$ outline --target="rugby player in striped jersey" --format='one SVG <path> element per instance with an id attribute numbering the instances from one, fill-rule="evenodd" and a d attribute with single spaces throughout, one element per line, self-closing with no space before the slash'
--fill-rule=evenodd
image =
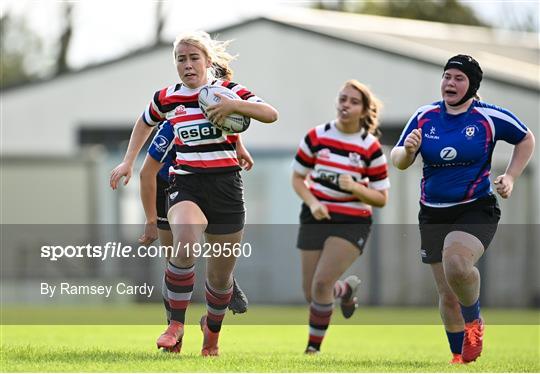
<path id="1" fill-rule="evenodd" d="M 372 221 L 372 207 L 382 207 L 386 204 L 390 185 L 387 173 L 387 163 L 378 140 L 378 118 L 380 103 L 366 86 L 355 80 L 345 82 L 337 97 L 337 119 L 311 129 L 301 142 L 294 161 L 292 183 L 294 189 L 303 202 L 301 210 L 297 246 L 301 251 L 303 290 L 309 305 L 309 335 L 306 354 L 319 353 L 320 347 L 330 322 L 335 298 L 341 299 L 341 309 L 345 318 L 350 318 L 356 307 L 355 293 L 360 282 L 357 276 L 352 275 L 343 280 L 339 280 L 345 272 L 361 254 L 368 238 Z"/>
<path id="2" fill-rule="evenodd" d="M 214 41 L 206 32 L 190 32 L 179 36 L 174 43 L 173 55 L 180 82 L 156 92 L 136 126 L 150 128 L 167 119 L 173 127 L 175 156 L 174 163 L 169 169 L 171 187 L 168 196 L 168 219 L 173 236 L 174 248 L 181 248 L 180 252 L 172 254 L 165 272 L 166 293 L 170 309 L 170 325 L 157 341 L 157 347 L 180 353 L 184 331 L 185 314 L 191 298 L 194 282 L 194 265 L 197 259 L 194 245 L 199 243 L 204 235 L 206 240 L 213 247 L 230 248 L 241 242 L 245 218 L 242 180 L 239 173 L 241 169 L 237 155 L 238 135 L 225 133 L 213 125 L 221 123 L 229 114 L 238 113 L 264 123 L 277 121 L 277 111 L 246 88 L 230 80 L 233 75 L 228 63 L 234 58 L 225 50 L 229 42 Z M 229 255 L 224 251 L 218 256 L 212 250 L 212 256 L 207 258 L 206 287 L 207 313 L 201 318 L 201 327 L 204 337 L 201 353 L 205 356 L 219 355 L 218 340 L 223 319 L 233 291 L 233 273 L 236 257 Z M 227 87 L 236 93 L 242 100 L 232 100 L 222 95 L 219 102 L 207 108 L 207 118 L 202 112 L 198 103 L 198 95 L 201 88 L 209 84 Z M 142 174 L 141 189 L 154 184 L 158 168 L 153 168 L 154 172 Z M 144 194 L 143 206 L 151 206 L 154 202 L 152 194 Z"/>

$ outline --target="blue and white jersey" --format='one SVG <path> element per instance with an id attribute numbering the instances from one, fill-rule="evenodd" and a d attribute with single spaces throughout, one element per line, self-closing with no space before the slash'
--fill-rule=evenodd
<path id="1" fill-rule="evenodd" d="M 167 121 L 163 121 L 155 135 L 148 150 L 148 154 L 157 161 L 164 164 L 158 173 L 159 177 L 168 182 L 169 178 L 169 169 L 174 163 L 176 156 L 176 152 L 174 146 L 174 141 L 175 135 L 173 126 Z"/>
<path id="2" fill-rule="evenodd" d="M 507 110 L 493 105 L 475 100 L 466 112 L 456 115 L 448 114 L 443 101 L 438 102 L 419 108 L 406 125 L 396 146 L 402 146 L 408 134 L 418 127 L 422 130 L 422 141 L 419 151 L 424 162 L 421 184 L 421 201 L 424 205 L 436 207 L 445 207 L 469 202 L 493 193 L 490 182 L 491 159 L 495 144 L 499 139 L 515 145 L 525 137 L 528 129 L 517 117 Z"/>

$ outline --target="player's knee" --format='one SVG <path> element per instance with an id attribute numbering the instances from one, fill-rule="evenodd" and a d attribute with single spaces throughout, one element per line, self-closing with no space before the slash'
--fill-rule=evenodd
<path id="1" fill-rule="evenodd" d="M 223 290 L 224 290 L 231 286 L 233 282 L 230 274 L 225 274 L 217 272 L 208 272 L 207 277 L 207 281 L 211 287 L 216 289 Z"/>
<path id="2" fill-rule="evenodd" d="M 194 225 L 183 225 L 177 229 L 175 233 L 178 238 L 178 242 L 183 243 L 194 243 L 199 242 L 201 238 L 201 234 L 199 229 Z"/>
<path id="3" fill-rule="evenodd" d="M 334 283 L 332 279 L 330 279 L 323 277 L 318 277 L 320 278 L 315 278 L 313 282 L 312 292 L 312 296 L 319 300 L 320 297 L 324 297 L 329 294 L 333 292 L 333 285 Z"/>
<path id="4" fill-rule="evenodd" d="M 466 281 L 469 277 L 473 267 L 473 265 L 466 259 L 462 255 L 451 254 L 449 255 L 443 256 L 443 261 L 444 269 L 447 281 L 452 284 L 455 283 L 460 283 Z"/>

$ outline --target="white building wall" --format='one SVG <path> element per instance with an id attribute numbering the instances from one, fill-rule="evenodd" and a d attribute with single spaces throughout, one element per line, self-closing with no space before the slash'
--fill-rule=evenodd
<path id="1" fill-rule="evenodd" d="M 290 187 L 290 171 L 288 164 L 299 141 L 311 127 L 334 118 L 334 103 L 337 92 L 344 81 L 355 78 L 369 85 L 384 103 L 383 123 L 404 123 L 416 108 L 439 98 L 440 67 L 267 22 L 259 22 L 222 32 L 221 39 L 236 39 L 230 50 L 240 56 L 231 66 L 236 70 L 236 79 L 281 111 L 279 122 L 273 125 L 254 124 L 243 137 L 252 151 L 274 150 L 290 157 L 256 158 L 256 168 L 245 176 L 249 223 L 296 223 L 300 202 Z M 32 156 L 61 155 L 68 158 L 78 154 L 77 131 L 82 124 L 103 127 L 129 127 L 142 112 L 156 90 L 175 82 L 177 78 L 169 47 L 97 68 L 66 76 L 44 83 L 4 92 L 1 97 L 2 107 L 1 129 L 2 155 L 23 155 Z M 41 204 L 42 212 L 31 221 L 37 223 L 87 222 L 91 210 L 100 223 L 108 222 L 115 195 L 107 187 L 108 172 L 101 169 L 96 179 L 86 179 L 88 174 L 79 170 L 58 174 L 59 168 L 52 166 L 48 169 L 37 161 L 21 169 L 3 163 L 4 176 L 2 200 L 4 223 L 27 222 L 21 212 L 28 211 L 30 203 Z M 379 301 L 388 304 L 433 303 L 434 290 L 429 269 L 420 265 L 414 235 L 402 237 L 390 235 L 393 231 L 382 231 L 351 270 L 359 273 L 365 281 L 377 277 L 370 273 L 370 259 L 378 249 L 381 263 Z M 286 301 L 302 301 L 297 277 L 298 257 L 292 242 L 273 248 L 265 248 L 268 259 L 282 262 L 279 268 L 288 270 L 278 274 L 269 268 L 265 279 L 247 262 L 239 265 L 239 272 L 248 284 L 260 283 L 269 299 L 278 300 L 287 284 L 297 284 L 287 290 Z M 378 223 L 416 225 L 420 171 L 418 163 L 406 172 L 389 169 L 392 188 L 388 206 L 377 212 Z M 539 135 L 539 94 L 492 80 L 486 75 L 480 92 L 484 99 L 510 109 Z M 510 201 L 502 201 L 503 223 L 540 223 L 537 193 L 539 185 L 538 152 L 529 169 L 530 177 L 524 176 L 516 185 L 514 196 Z M 15 194 L 32 194 L 32 189 L 17 187 L 28 173 L 47 184 L 43 189 L 49 196 L 65 194 L 71 200 L 60 209 L 53 209 L 60 199 L 47 199 L 51 206 L 27 199 L 8 200 Z M 501 255 L 490 254 L 492 273 L 488 294 L 493 303 L 505 304 L 496 291 L 504 284 L 509 284 L 506 277 L 497 278 L 495 270 L 506 269 L 506 259 L 512 252 Z M 134 211 L 142 213 L 137 197 L 137 178 L 136 174 L 122 198 L 129 207 L 120 207 L 136 223 L 138 218 Z M 511 148 L 500 144 L 496 150 L 493 174 L 503 173 Z M 76 180 L 77 195 L 63 181 L 64 176 Z M 372 288 L 368 283 L 359 296 L 366 301 Z M 507 300 L 517 285 L 513 284 L 503 293 Z M 522 293 L 511 304 L 527 304 Z M 91 195 L 98 195 L 97 206 L 92 206 Z M 538 276 L 532 276 L 528 283 L 538 285 Z M 538 294 L 538 287 L 531 286 L 533 290 L 525 295 Z M 529 265 L 539 259 L 536 250 Z M 69 211 L 76 211 L 77 216 L 69 216 Z M 248 293 L 261 291 L 247 288 Z M 534 274 L 529 268 L 524 274 Z M 64 189 L 55 186 L 64 184 Z"/>
<path id="2" fill-rule="evenodd" d="M 271 126 L 256 124 L 244 135 L 251 147 L 270 149 L 293 149 L 309 128 L 335 117 L 334 105 L 336 95 L 344 81 L 354 78 L 366 83 L 384 103 L 382 121 L 404 123 L 419 106 L 440 99 L 439 84 L 442 68 L 408 58 L 398 56 L 273 23 L 260 21 L 222 32 L 219 38 L 235 40 L 230 50 L 239 56 L 232 66 L 236 73 L 234 78 L 280 110 L 279 122 Z M 125 127 L 132 124 L 144 109 L 155 91 L 177 81 L 170 48 L 164 47 L 149 53 L 139 55 L 79 73 L 70 74 L 48 82 L 7 91 L 2 96 L 2 152 L 8 154 L 71 154 L 77 149 L 76 129 L 82 125 Z M 539 94 L 490 80 L 488 75 L 482 85 L 481 94 L 487 100 L 512 110 L 526 123 L 537 130 L 539 125 Z"/>

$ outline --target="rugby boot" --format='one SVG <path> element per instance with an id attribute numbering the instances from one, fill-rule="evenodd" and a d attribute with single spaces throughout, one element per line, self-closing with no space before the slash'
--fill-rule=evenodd
<path id="1" fill-rule="evenodd" d="M 204 338 L 203 341 L 203 346 L 201 352 L 202 356 L 218 356 L 219 354 L 218 342 L 219 336 L 219 332 L 215 333 L 208 329 L 206 321 L 206 316 L 202 316 L 200 322 L 201 332 L 202 330 Z"/>
<path id="2" fill-rule="evenodd" d="M 449 363 L 452 364 L 462 364 L 464 363 L 462 359 L 462 355 L 461 354 L 453 353 L 453 357 L 450 361 Z"/>
<path id="3" fill-rule="evenodd" d="M 350 296 L 346 298 L 342 296 L 340 305 L 343 316 L 347 319 L 353 315 L 355 311 L 358 306 L 357 302 L 358 302 L 357 298 L 355 295 L 357 291 L 359 285 L 361 281 L 356 275 L 352 275 L 347 277 L 344 281 L 350 287 L 351 291 Z"/>
<path id="4" fill-rule="evenodd" d="M 247 297 L 243 291 L 239 286 L 235 278 L 233 278 L 233 291 L 230 302 L 228 308 L 230 310 L 235 314 L 241 314 L 246 312 L 248 308 L 248 301 Z"/>
<path id="5" fill-rule="evenodd" d="M 311 346 L 307 346 L 307 347 L 304 353 L 307 355 L 316 355 L 320 354 L 320 350 L 317 349 Z"/>
<path id="6" fill-rule="evenodd" d="M 483 346 L 483 341 L 484 325 L 483 320 L 480 318 L 465 324 L 465 331 L 462 350 L 462 358 L 464 363 L 475 361 L 481 354 Z"/>
<path id="7" fill-rule="evenodd" d="M 161 348 L 165 351 L 176 353 L 180 353 L 182 344 L 182 340 L 184 332 L 184 326 L 182 323 L 172 320 L 169 325 L 165 332 L 158 338 L 156 343 L 158 348 Z"/>

